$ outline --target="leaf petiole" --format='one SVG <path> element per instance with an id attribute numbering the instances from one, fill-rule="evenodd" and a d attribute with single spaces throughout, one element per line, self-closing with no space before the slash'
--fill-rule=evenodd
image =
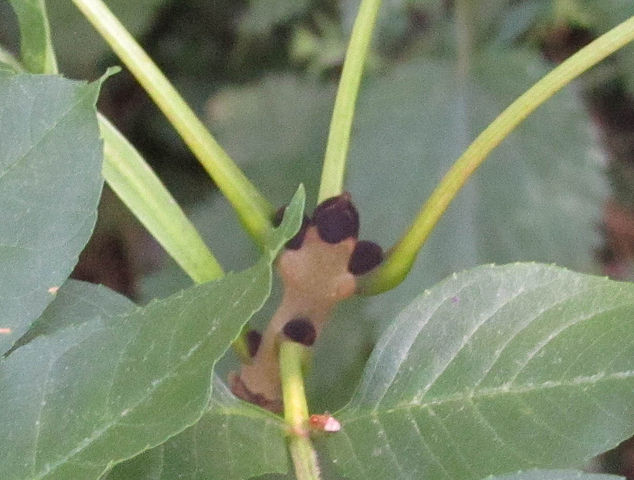
<path id="1" fill-rule="evenodd" d="M 271 220 L 273 208 L 216 141 L 199 119 L 156 65 L 125 28 L 101 0 L 72 0 L 77 7 L 92 24 L 130 70 L 157 105 L 163 112 L 232 205 L 245 228 L 259 246 L 263 247 L 272 232 Z"/>
<path id="2" fill-rule="evenodd" d="M 326 199 L 341 194 L 343 189 L 346 161 L 354 112 L 364 65 L 368 51 L 381 0 L 362 0 L 352 31 L 349 45 L 347 50 L 332 116 L 321 179 L 319 194 L 317 203 L 321 203 Z"/>

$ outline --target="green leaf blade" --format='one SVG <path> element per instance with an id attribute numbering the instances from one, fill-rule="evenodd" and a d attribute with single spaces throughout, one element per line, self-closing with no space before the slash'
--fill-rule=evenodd
<path id="1" fill-rule="evenodd" d="M 362 382 L 351 403 L 338 414 L 343 426 L 342 433 L 329 437 L 326 444 L 342 473 L 353 478 L 379 478 L 390 471 L 401 472 L 395 478 L 411 478 L 410 471 L 426 478 L 472 479 L 520 468 L 577 466 L 632 435 L 634 412 L 634 286 L 568 272 L 562 269 L 534 264 L 518 264 L 504 267 L 483 267 L 455 276 L 417 298 L 384 333 L 368 363 Z"/>
<path id="2" fill-rule="evenodd" d="M 26 479 L 95 479 L 111 466 L 160 444 L 196 422 L 202 415 L 210 400 L 212 371 L 216 361 L 227 349 L 251 315 L 260 308 L 271 290 L 271 265 L 276 253 L 298 228 L 301 221 L 303 189 L 291 203 L 284 221 L 271 238 L 268 251 L 254 267 L 237 274 L 230 274 L 219 281 L 196 286 L 163 300 L 117 315 L 109 315 L 98 308 L 75 324 L 38 337 L 15 350 L 0 363 L 0 424 L 6 426 L 0 445 L 4 460 L 0 466 L 0 478 L 11 480 Z M 52 314 L 67 317 L 65 294 L 60 296 Z M 44 324 L 63 321 L 55 317 L 42 320 Z"/>
<path id="3" fill-rule="evenodd" d="M 620 479 L 623 477 L 606 474 L 600 474 L 571 470 L 531 470 L 533 471 L 520 472 L 491 477 L 487 477 L 487 480 L 615 480 Z"/>
<path id="4" fill-rule="evenodd" d="M 108 476 L 106 480 L 169 480 L 177 477 L 184 480 L 203 478 L 220 478 L 228 480 L 238 480 L 268 473 L 285 473 L 287 469 L 287 458 L 284 421 L 279 417 L 235 398 L 224 384 L 216 377 L 214 381 L 212 400 L 208 409 L 199 422 L 160 446 L 116 467 Z"/>
<path id="5" fill-rule="evenodd" d="M 103 181 L 101 175 L 102 149 L 95 116 L 95 103 L 101 82 L 87 84 L 54 77 L 0 73 L 0 201 L 3 207 L 0 216 L 0 301 L 3 311 L 0 327 L 10 329 L 11 334 L 0 334 L 0 351 L 4 352 L 24 333 L 31 322 L 38 317 L 54 296 L 47 289 L 60 286 L 72 271 L 80 252 L 90 237 L 96 219 L 97 207 Z"/>

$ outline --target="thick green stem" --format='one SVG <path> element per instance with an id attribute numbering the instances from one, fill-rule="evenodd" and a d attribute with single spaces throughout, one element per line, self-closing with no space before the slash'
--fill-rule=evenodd
<path id="1" fill-rule="evenodd" d="M 562 88 L 584 72 L 634 39 L 634 18 L 633 16 L 577 52 L 545 76 L 516 100 L 493 121 L 475 140 L 455 163 L 436 188 L 421 209 L 413 224 L 396 245 L 392 248 L 383 264 L 360 281 L 360 291 L 365 294 L 376 294 L 393 288 L 403 280 L 411 268 L 421 247 L 451 202 L 468 179 L 487 157 L 528 115 Z"/>
<path id="2" fill-rule="evenodd" d="M 187 274 L 197 283 L 201 283 L 223 277 L 223 270 L 196 230 L 157 176 L 136 150 L 106 118 L 99 114 L 99 125 L 104 141 L 104 155 L 103 174 L 109 185 L 124 203 Z"/>
<path id="3" fill-rule="evenodd" d="M 362 0 L 352 31 L 351 36 L 344 63 L 330 126 L 328 140 L 322 172 L 318 203 L 326 199 L 342 193 L 345 174 L 346 159 L 349 146 L 350 135 L 361 78 L 381 0 Z"/>
<path id="4" fill-rule="evenodd" d="M 272 229 L 271 220 L 273 209 L 269 203 L 249 181 L 217 142 L 163 74 L 118 20 L 101 0 L 72 0 L 75 4 L 88 19 L 135 76 L 166 116 L 233 206 L 246 229 L 259 245 L 264 245 Z"/>
<path id="5" fill-rule="evenodd" d="M 302 367 L 309 352 L 307 348 L 297 342 L 285 341 L 280 345 L 279 359 L 280 363 L 280 373 L 284 405 L 284 414 L 288 429 L 288 441 L 289 449 L 294 466 L 297 480 L 320 480 L 320 473 L 316 454 L 309 437 L 308 425 L 309 413 L 305 393 Z"/>

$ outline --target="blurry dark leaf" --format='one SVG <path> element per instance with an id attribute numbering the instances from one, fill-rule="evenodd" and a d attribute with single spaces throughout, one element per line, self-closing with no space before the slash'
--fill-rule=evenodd
<path id="1" fill-rule="evenodd" d="M 308 11 L 310 4 L 310 0 L 250 0 L 247 7 L 240 19 L 239 26 L 239 30 L 241 34 L 249 36 L 260 36 L 269 33 L 274 27 L 288 22 L 294 18 L 304 14 Z"/>

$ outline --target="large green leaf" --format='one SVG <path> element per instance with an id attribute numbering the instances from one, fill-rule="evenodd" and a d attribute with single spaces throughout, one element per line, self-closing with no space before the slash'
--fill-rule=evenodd
<path id="1" fill-rule="evenodd" d="M 487 477 L 487 480 L 617 480 L 623 477 L 614 476 L 614 475 L 590 473 L 572 470 L 534 470 L 530 471 L 522 472 L 491 477 Z"/>
<path id="2" fill-rule="evenodd" d="M 102 151 L 95 113 L 95 103 L 100 83 L 72 82 L 59 77 L 16 74 L 0 71 L 0 309 L 2 313 L 0 328 L 11 329 L 11 334 L 0 334 L 0 353 L 5 352 L 26 330 L 29 324 L 40 315 L 53 296 L 48 290 L 63 283 L 72 270 L 93 229 L 103 181 L 101 175 Z"/>
<path id="3" fill-rule="evenodd" d="M 285 439 L 285 424 L 281 417 L 274 415 L 259 408 L 236 399 L 222 382 L 215 377 L 212 399 L 208 409 L 198 423 L 158 447 L 116 467 L 106 480 L 171 480 L 175 478 L 183 480 L 203 480 L 208 479 L 241 480 L 266 473 L 287 471 L 287 455 Z"/>
<path id="4" fill-rule="evenodd" d="M 486 266 L 452 277 L 415 299 L 384 333 L 366 367 L 361 385 L 350 403 L 338 415 L 343 430 L 325 441 L 328 451 L 340 472 L 352 479 L 477 479 L 486 475 L 536 467 L 552 468 L 581 466 L 589 458 L 618 444 L 634 433 L 634 284 L 620 283 L 537 264 L 516 264 L 502 267 Z"/>
<path id="5" fill-rule="evenodd" d="M 38 337 L 16 350 L 0 363 L 0 423 L 3 427 L 0 445 L 4 460 L 0 463 L 0 478 L 10 480 L 94 479 L 113 465 L 157 445 L 195 423 L 202 415 L 210 400 L 211 376 L 214 364 L 236 337 L 242 326 L 263 303 L 270 291 L 272 261 L 280 247 L 295 233 L 301 220 L 303 192 L 295 196 L 282 225 L 273 235 L 267 252 L 255 266 L 239 274 L 229 274 L 218 281 L 193 287 L 164 300 L 117 315 L 112 315 L 97 307 L 76 322 L 67 318 L 73 313 L 66 310 L 66 297 L 62 295 L 43 315 L 64 316 L 69 326 Z M 43 318 L 42 324 L 57 324 L 60 320 Z"/>

